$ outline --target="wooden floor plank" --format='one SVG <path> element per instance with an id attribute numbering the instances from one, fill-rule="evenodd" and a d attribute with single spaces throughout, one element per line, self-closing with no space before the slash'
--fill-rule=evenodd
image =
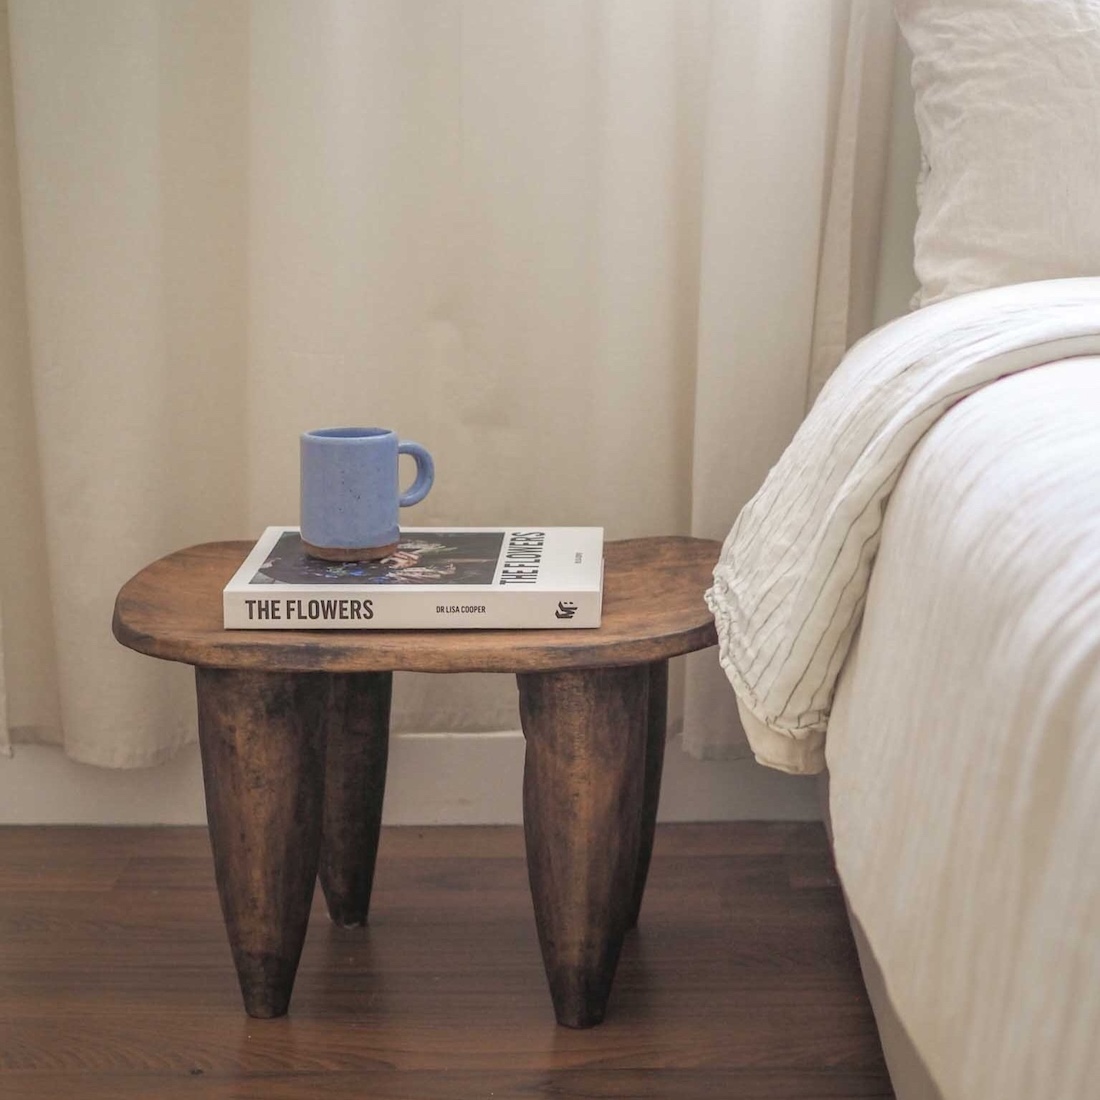
<path id="1" fill-rule="evenodd" d="M 554 1025 L 528 894 L 521 830 L 513 828 L 393 829 L 383 835 L 370 928 L 350 931 L 331 926 L 317 897 L 289 1018 L 257 1022 L 244 1016 L 220 916 L 206 832 L 192 829 L 0 829 L 0 892 L 0 1096 L 85 1098 L 194 1097 L 438 1100 L 478 1097 L 776 1098 L 780 1100 L 890 1097 L 890 1088 L 827 847 L 818 825 L 734 823 L 660 827 L 640 927 L 627 938 L 605 1024 L 588 1032 Z"/>
<path id="2" fill-rule="evenodd" d="M 193 1073 L 166 1075 L 103 1075 L 90 1081 L 83 1075 L 50 1073 L 11 1075 L 20 1100 L 55 1100 L 59 1097 L 78 1097 L 82 1100 L 258 1100 L 300 1100 L 304 1097 L 334 1100 L 451 1100 L 456 1097 L 508 1100 L 665 1100 L 671 1097 L 698 1100 L 892 1100 L 894 1094 L 884 1087 L 881 1075 L 749 1071 L 737 1073 L 668 1069 L 657 1071 L 619 1070 L 552 1071 L 539 1074 L 446 1071 L 268 1074 L 246 1077 Z"/>

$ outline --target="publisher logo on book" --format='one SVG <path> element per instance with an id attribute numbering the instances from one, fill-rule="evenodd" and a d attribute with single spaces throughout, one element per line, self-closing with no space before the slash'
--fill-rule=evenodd
<path id="1" fill-rule="evenodd" d="M 567 601 L 559 601 L 555 615 L 556 619 L 563 619 L 568 620 L 574 617 L 578 609 L 577 604 Z"/>

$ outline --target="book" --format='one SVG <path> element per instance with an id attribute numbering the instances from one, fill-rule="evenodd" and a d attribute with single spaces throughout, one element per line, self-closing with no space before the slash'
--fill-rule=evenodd
<path id="1" fill-rule="evenodd" d="M 331 563 L 307 556 L 297 527 L 268 527 L 223 592 L 224 627 L 228 629 L 343 629 L 550 629 L 599 627 L 601 619 L 603 574 L 603 528 L 403 528 L 397 552 L 379 562 Z"/>

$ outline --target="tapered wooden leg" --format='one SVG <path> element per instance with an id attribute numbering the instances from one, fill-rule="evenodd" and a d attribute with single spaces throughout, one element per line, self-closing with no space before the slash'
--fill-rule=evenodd
<path id="1" fill-rule="evenodd" d="M 334 675 L 334 687 L 328 734 L 323 836 L 320 864 L 320 879 L 332 921 L 343 928 L 365 925 L 367 921 L 380 832 L 388 753 L 389 722 L 392 691 L 392 672 Z"/>
<path id="2" fill-rule="evenodd" d="M 637 925 L 650 865 L 654 840 L 666 741 L 668 686 L 668 660 L 653 662 L 649 667 L 649 684 L 644 787 L 638 861 L 628 921 L 628 929 Z"/>
<path id="3" fill-rule="evenodd" d="M 524 782 L 524 817 L 529 875 L 540 943 L 558 1023 L 571 1027 L 586 1028 L 602 1021 L 628 921 L 638 863 L 647 722 L 648 671 L 645 665 L 626 668 L 519 674 L 520 712 L 527 743 Z"/>
<path id="4" fill-rule="evenodd" d="M 200 740 L 209 827 L 218 889 L 246 1011 L 257 1018 L 278 1016 L 286 1013 L 305 935 L 317 871 L 321 834 L 325 759 L 325 728 L 332 678 L 321 673 L 291 674 L 197 668 L 196 673 Z"/>

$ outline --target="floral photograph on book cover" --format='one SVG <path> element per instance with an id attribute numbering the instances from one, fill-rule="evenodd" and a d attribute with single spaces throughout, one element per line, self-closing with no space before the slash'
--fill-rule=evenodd
<path id="1" fill-rule="evenodd" d="M 417 584 L 476 585 L 492 584 L 504 537 L 502 532 L 417 531 L 415 535 L 402 537 L 397 550 L 387 558 L 377 561 L 338 563 L 312 558 L 305 551 L 298 532 L 284 532 L 249 585 L 347 584 L 352 585 L 413 585 Z"/>

